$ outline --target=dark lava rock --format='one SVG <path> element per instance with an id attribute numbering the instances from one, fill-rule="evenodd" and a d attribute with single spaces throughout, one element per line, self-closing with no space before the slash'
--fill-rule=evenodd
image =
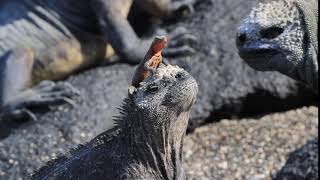
<path id="1" fill-rule="evenodd" d="M 300 180 L 304 179 L 313 180 L 319 179 L 318 166 L 318 136 L 317 138 L 310 141 L 305 145 L 299 149 L 290 154 L 287 162 L 274 179 L 277 180 Z"/>
<path id="2" fill-rule="evenodd" d="M 192 57 L 173 59 L 171 63 L 180 65 L 190 71 L 199 83 L 198 99 L 194 107 L 189 127 L 192 129 L 208 121 L 213 121 L 225 118 L 266 113 L 276 111 L 281 111 L 308 104 L 313 97 L 310 92 L 304 89 L 294 81 L 278 73 L 270 72 L 256 72 L 248 66 L 238 57 L 234 37 L 240 22 L 249 12 L 256 0 L 216 0 L 212 1 L 204 0 L 196 7 L 196 12 L 192 18 L 186 18 L 177 25 L 171 24 L 164 26 L 169 29 L 179 26 L 186 27 L 199 38 L 198 53 Z M 64 106 L 40 116 L 37 122 L 22 123 L 6 121 L 0 123 L 0 179 L 18 179 L 24 177 L 35 169 L 40 167 L 47 161 L 79 143 L 87 141 L 108 128 L 112 127 L 112 116 L 117 114 L 116 108 L 127 94 L 127 88 L 134 69 L 133 66 L 118 63 L 110 66 L 96 68 L 74 76 L 66 80 L 82 91 L 82 96 L 77 99 L 78 107 L 72 108 Z"/>

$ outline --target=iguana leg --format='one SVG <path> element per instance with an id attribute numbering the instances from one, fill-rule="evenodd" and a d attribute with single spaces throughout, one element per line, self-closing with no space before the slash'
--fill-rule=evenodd
<path id="1" fill-rule="evenodd" d="M 194 9 L 193 5 L 195 4 L 196 0 L 183 0 L 179 1 L 171 2 L 171 4 L 169 6 L 169 10 L 170 14 L 175 16 L 180 12 L 185 11 L 183 10 L 187 10 L 189 14 L 193 14 L 195 10 Z"/>
<path id="2" fill-rule="evenodd" d="M 143 43 L 138 37 L 129 23 L 124 13 L 120 13 L 122 8 L 121 4 L 122 0 L 92 0 L 91 5 L 93 9 L 96 14 L 103 34 L 106 41 L 109 42 L 117 54 L 122 58 L 123 58 L 129 62 L 138 63 L 144 55 L 147 48 L 141 47 Z"/>
<path id="3" fill-rule="evenodd" d="M 0 119 L 14 119 L 29 118 L 34 119 L 36 118 L 32 112 L 28 108 L 35 106 L 44 106 L 56 103 L 65 102 L 73 103 L 69 98 L 70 97 L 79 93 L 71 85 L 67 84 L 60 83 L 56 84 L 50 81 L 44 81 L 38 85 L 32 88 L 29 88 L 32 82 L 32 76 L 31 78 L 33 64 L 34 60 L 33 56 L 32 51 L 26 50 L 17 50 L 13 51 L 6 52 L 0 59 L 0 106 Z"/>
<path id="4" fill-rule="evenodd" d="M 130 63 L 138 63 L 142 60 L 148 49 L 151 43 L 152 39 L 141 39 L 138 37 L 129 23 L 126 16 L 123 15 L 126 13 L 119 13 L 122 7 L 122 0 L 92 0 L 91 3 L 92 7 L 96 13 L 100 24 L 101 29 L 107 42 L 109 42 L 118 55 L 125 60 Z M 193 49 L 187 45 L 184 45 L 180 43 L 176 43 L 175 47 L 170 46 L 171 41 L 170 39 L 167 49 L 173 48 L 174 49 L 167 54 L 173 55 L 178 54 L 182 54 L 191 49 Z M 186 42 L 182 40 L 188 37 L 180 35 L 172 39 L 172 41 L 180 39 L 179 42 Z M 156 34 L 159 35 L 165 35 L 163 34 Z"/>
<path id="5" fill-rule="evenodd" d="M 182 12 L 186 9 L 191 15 L 194 11 L 193 5 L 196 3 L 196 0 L 136 0 L 137 4 L 143 8 L 146 11 L 153 15 L 163 18 L 174 18 L 180 15 L 178 14 Z"/>
<path id="6" fill-rule="evenodd" d="M 163 53 L 162 53 L 164 57 L 170 57 L 179 56 L 190 55 L 195 53 L 195 49 L 192 46 L 198 43 L 198 39 L 193 35 L 189 33 L 187 29 L 183 27 L 179 27 L 175 29 L 172 32 L 168 33 L 168 42 L 170 42 L 167 46 L 163 51 Z"/>

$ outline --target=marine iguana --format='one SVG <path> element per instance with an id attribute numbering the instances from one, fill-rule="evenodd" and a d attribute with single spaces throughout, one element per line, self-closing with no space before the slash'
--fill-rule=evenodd
<path id="1" fill-rule="evenodd" d="M 276 70 L 295 79 L 303 82 L 312 87 L 313 89 L 318 90 L 318 0 L 279 0 L 275 1 L 270 1 L 266 3 L 260 3 L 258 7 L 253 9 L 250 14 L 241 25 L 237 37 L 237 44 L 241 58 L 252 67 L 258 70 L 266 71 L 271 70 Z"/>
<path id="2" fill-rule="evenodd" d="M 95 64 L 100 60 L 111 56 L 114 52 L 127 62 L 138 63 L 143 57 L 151 41 L 150 39 L 142 39 L 137 36 L 127 19 L 133 0 L 1 0 L 0 5 L 0 66 L 1 70 L 0 81 L 0 117 L 13 118 L 29 115 L 34 116 L 27 108 L 34 105 L 47 105 L 57 101 L 70 101 L 69 97 L 75 94 L 75 89 L 68 84 L 56 84 L 51 81 L 40 82 L 47 80 L 60 80 L 77 71 Z M 135 0 L 136 4 L 153 15 L 162 18 L 176 16 L 181 9 L 191 9 L 196 0 Z M 171 42 L 163 55 L 174 55 L 194 52 L 193 48 L 185 44 L 196 38 L 181 28 L 169 34 Z"/>
<path id="3" fill-rule="evenodd" d="M 186 179 L 185 173 L 181 164 L 183 139 L 185 135 L 191 108 L 195 101 L 198 88 L 197 84 L 194 78 L 185 71 L 177 66 L 165 65 L 162 64 L 153 75 L 151 74 L 137 86 L 135 91 L 126 98 L 123 105 L 120 109 L 121 115 L 116 120 L 116 127 L 99 135 L 88 143 L 72 151 L 68 154 L 55 160 L 34 173 L 31 178 L 35 180 L 46 179 L 180 179 L 178 180 Z M 139 74 L 134 74 L 134 76 L 142 76 Z"/>

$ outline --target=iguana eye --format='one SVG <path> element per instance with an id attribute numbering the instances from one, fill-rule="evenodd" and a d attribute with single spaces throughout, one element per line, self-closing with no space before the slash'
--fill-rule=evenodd
<path id="1" fill-rule="evenodd" d="M 153 92 L 157 92 L 159 90 L 159 86 L 154 84 L 152 84 L 148 86 L 146 90 L 147 90 L 147 91 L 152 93 Z"/>

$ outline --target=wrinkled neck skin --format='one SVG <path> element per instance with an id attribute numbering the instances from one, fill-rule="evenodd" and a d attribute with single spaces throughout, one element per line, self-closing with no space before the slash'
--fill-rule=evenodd
<path id="1" fill-rule="evenodd" d="M 149 169 L 153 169 L 154 173 L 157 175 L 161 174 L 161 179 L 185 179 L 185 175 L 181 165 L 182 157 L 182 153 L 183 139 L 185 135 L 189 118 L 190 112 L 183 112 L 179 114 L 168 111 L 162 111 L 160 107 L 152 108 L 152 110 L 137 110 L 135 115 L 129 115 L 123 124 L 122 138 L 123 143 L 128 145 L 131 149 L 130 152 L 135 155 L 136 161 L 144 165 Z M 129 117 L 140 117 L 134 120 Z M 137 169 L 137 167 L 132 167 L 132 169 Z"/>
<path id="2" fill-rule="evenodd" d="M 318 4 L 317 0 L 297 0 L 297 6 L 303 14 L 305 27 L 306 27 L 307 41 L 304 48 L 304 68 L 299 71 L 299 79 L 306 83 L 310 86 L 318 93 Z"/>
<path id="3" fill-rule="evenodd" d="M 303 68 L 298 72 L 298 76 L 299 76 L 298 80 L 302 81 L 312 88 L 317 94 L 318 92 L 318 65 L 317 54 L 314 49 L 313 47 L 310 47 L 306 53 L 304 59 L 304 68 Z"/>

